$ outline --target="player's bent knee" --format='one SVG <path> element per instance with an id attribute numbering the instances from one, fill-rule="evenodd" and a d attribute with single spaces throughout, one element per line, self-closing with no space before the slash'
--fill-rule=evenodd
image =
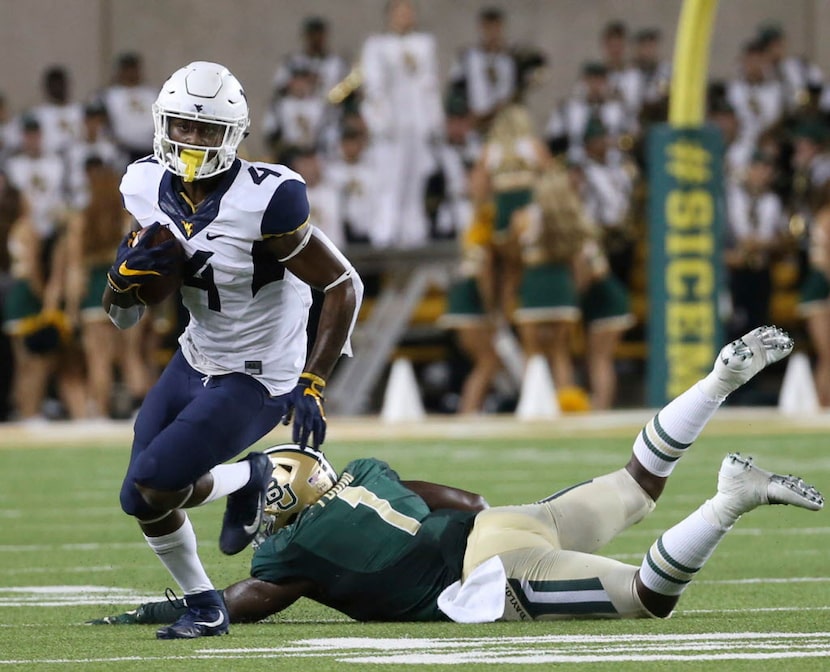
<path id="1" fill-rule="evenodd" d="M 152 488 L 136 483 L 135 488 L 147 504 L 155 511 L 160 513 L 180 508 L 189 498 L 193 491 L 192 485 L 177 491 L 165 491 Z"/>
<path id="2" fill-rule="evenodd" d="M 160 514 L 153 510 L 135 487 L 134 482 L 125 482 L 120 493 L 120 502 L 122 511 L 128 515 L 140 519 L 148 519 Z"/>

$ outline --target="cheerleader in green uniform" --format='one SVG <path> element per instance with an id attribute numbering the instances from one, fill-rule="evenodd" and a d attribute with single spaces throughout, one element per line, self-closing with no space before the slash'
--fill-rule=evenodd
<path id="1" fill-rule="evenodd" d="M 806 276 L 800 287 L 799 313 L 804 319 L 816 357 L 814 368 L 814 377 L 821 406 L 830 406 L 830 280 L 830 201 L 830 180 L 822 187 L 818 200 L 818 205 L 809 228 L 808 267 Z"/>
<path id="2" fill-rule="evenodd" d="M 141 344 L 135 342 L 134 330 L 120 332 L 113 326 L 100 304 L 107 282 L 107 272 L 119 243 L 128 227 L 129 218 L 123 209 L 119 189 L 119 177 L 98 158 L 92 157 L 85 165 L 89 198 L 86 206 L 69 219 L 67 237 L 67 311 L 79 327 L 86 366 L 86 403 L 93 418 L 109 416 L 112 396 L 114 367 L 120 363 L 125 383 L 134 397 L 144 396 L 151 383 L 150 371 L 143 358 Z"/>
<path id="3" fill-rule="evenodd" d="M 535 182 L 538 176 L 552 161 L 546 146 L 536 136 L 531 118 L 526 108 L 520 104 L 511 104 L 500 111 L 494 119 L 481 155 L 471 174 L 471 195 L 475 204 L 479 206 L 489 202 L 494 206 L 494 218 L 492 242 L 488 249 L 486 277 L 489 281 L 481 287 L 485 304 L 495 312 L 508 319 L 515 307 L 517 289 L 521 273 L 521 261 L 517 242 L 511 232 L 511 219 L 513 214 L 531 202 Z"/>
<path id="4" fill-rule="evenodd" d="M 611 270 L 608 258 L 602 246 L 603 231 L 585 212 L 586 226 L 590 233 L 586 238 L 574 265 L 585 337 L 585 359 L 591 395 L 591 407 L 597 411 L 612 408 L 615 399 L 617 379 L 614 360 L 616 349 L 623 335 L 636 321 L 630 310 L 630 296 L 626 287 Z M 585 177 L 583 169 L 579 164 L 572 164 L 569 168 L 569 179 L 574 193 L 583 194 Z"/>
<path id="5" fill-rule="evenodd" d="M 480 290 L 487 267 L 488 251 L 492 243 L 493 223 L 493 208 L 486 205 L 478 208 L 471 223 L 461 235 L 461 256 L 456 275 L 448 291 L 447 311 L 439 320 L 440 325 L 455 332 L 459 346 L 472 363 L 472 367 L 463 384 L 458 410 L 459 414 L 472 414 L 480 412 L 494 377 L 500 368 L 500 361 L 494 345 L 496 323 L 493 314 L 486 309 Z"/>
<path id="6" fill-rule="evenodd" d="M 610 270 L 608 261 L 596 239 L 587 241 L 580 253 L 576 271 L 586 343 L 585 359 L 591 392 L 591 407 L 597 411 L 612 408 L 615 399 L 617 378 L 614 361 L 615 351 L 623 333 L 635 324 L 635 318 L 631 312 L 629 295 L 624 285 Z"/>
<path id="7" fill-rule="evenodd" d="M 552 164 L 537 181 L 533 193 L 533 203 L 514 215 L 512 225 L 520 247 L 523 272 L 519 289 L 519 304 L 514 313 L 525 354 L 529 358 L 540 353 L 548 359 L 557 389 L 570 387 L 575 383 L 571 349 L 573 325 L 578 321 L 580 313 L 576 286 L 572 267 L 589 233 L 579 200 L 570 185 L 566 171 L 557 164 Z"/>
<path id="8" fill-rule="evenodd" d="M 7 241 L 12 281 L 3 304 L 3 329 L 11 339 L 14 362 L 13 395 L 17 418 L 22 421 L 43 420 L 40 415 L 50 374 L 55 368 L 55 353 L 68 334 L 68 325 L 62 312 L 58 310 L 60 301 L 60 275 L 57 271 L 49 274 L 44 270 L 42 241 L 29 215 L 29 206 L 21 193 L 5 181 L 3 175 L 0 179 L 0 191 L 5 191 L 4 202 L 12 211 L 5 213 L 11 225 Z"/>

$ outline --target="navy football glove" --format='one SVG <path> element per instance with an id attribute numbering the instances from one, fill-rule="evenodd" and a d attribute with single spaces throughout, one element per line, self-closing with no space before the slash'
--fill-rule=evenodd
<path id="1" fill-rule="evenodd" d="M 326 420 L 323 403 L 324 399 L 325 380 L 314 374 L 305 372 L 300 375 L 299 382 L 290 394 L 290 407 L 283 419 L 284 426 L 290 424 L 293 416 L 293 431 L 292 440 L 302 448 L 306 447 L 310 438 L 312 438 L 312 446 L 315 450 L 324 442 L 326 429 Z"/>
<path id="2" fill-rule="evenodd" d="M 141 236 L 135 230 L 127 234 L 122 240 L 117 250 L 115 261 L 108 271 L 108 284 L 115 293 L 126 293 L 140 286 L 150 278 L 175 272 L 176 257 L 167 253 L 176 244 L 176 240 L 168 240 L 158 245 L 151 246 L 150 242 L 161 224 L 156 222 L 143 230 Z"/>

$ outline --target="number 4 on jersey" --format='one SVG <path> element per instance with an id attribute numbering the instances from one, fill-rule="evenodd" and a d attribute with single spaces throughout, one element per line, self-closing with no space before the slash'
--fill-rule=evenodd
<path id="1" fill-rule="evenodd" d="M 271 169 L 262 167 L 250 166 L 248 171 L 252 179 L 256 185 L 261 185 L 269 176 L 280 177 L 280 173 Z"/>
<path id="2" fill-rule="evenodd" d="M 208 309 L 221 312 L 221 304 L 218 289 L 215 284 L 213 267 L 207 263 L 214 253 L 198 250 L 184 263 L 184 277 L 183 284 L 192 287 L 206 291 L 208 300 Z"/>

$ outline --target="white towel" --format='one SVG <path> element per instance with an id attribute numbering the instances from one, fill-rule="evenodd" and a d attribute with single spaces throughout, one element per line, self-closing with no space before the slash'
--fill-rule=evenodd
<path id="1" fill-rule="evenodd" d="M 445 588 L 439 596 L 437 602 L 439 609 L 455 622 L 464 623 L 481 623 L 497 621 L 503 614 L 505 603 L 505 594 L 506 574 L 499 556 L 494 556 L 477 567 L 464 582 L 458 581 Z"/>

